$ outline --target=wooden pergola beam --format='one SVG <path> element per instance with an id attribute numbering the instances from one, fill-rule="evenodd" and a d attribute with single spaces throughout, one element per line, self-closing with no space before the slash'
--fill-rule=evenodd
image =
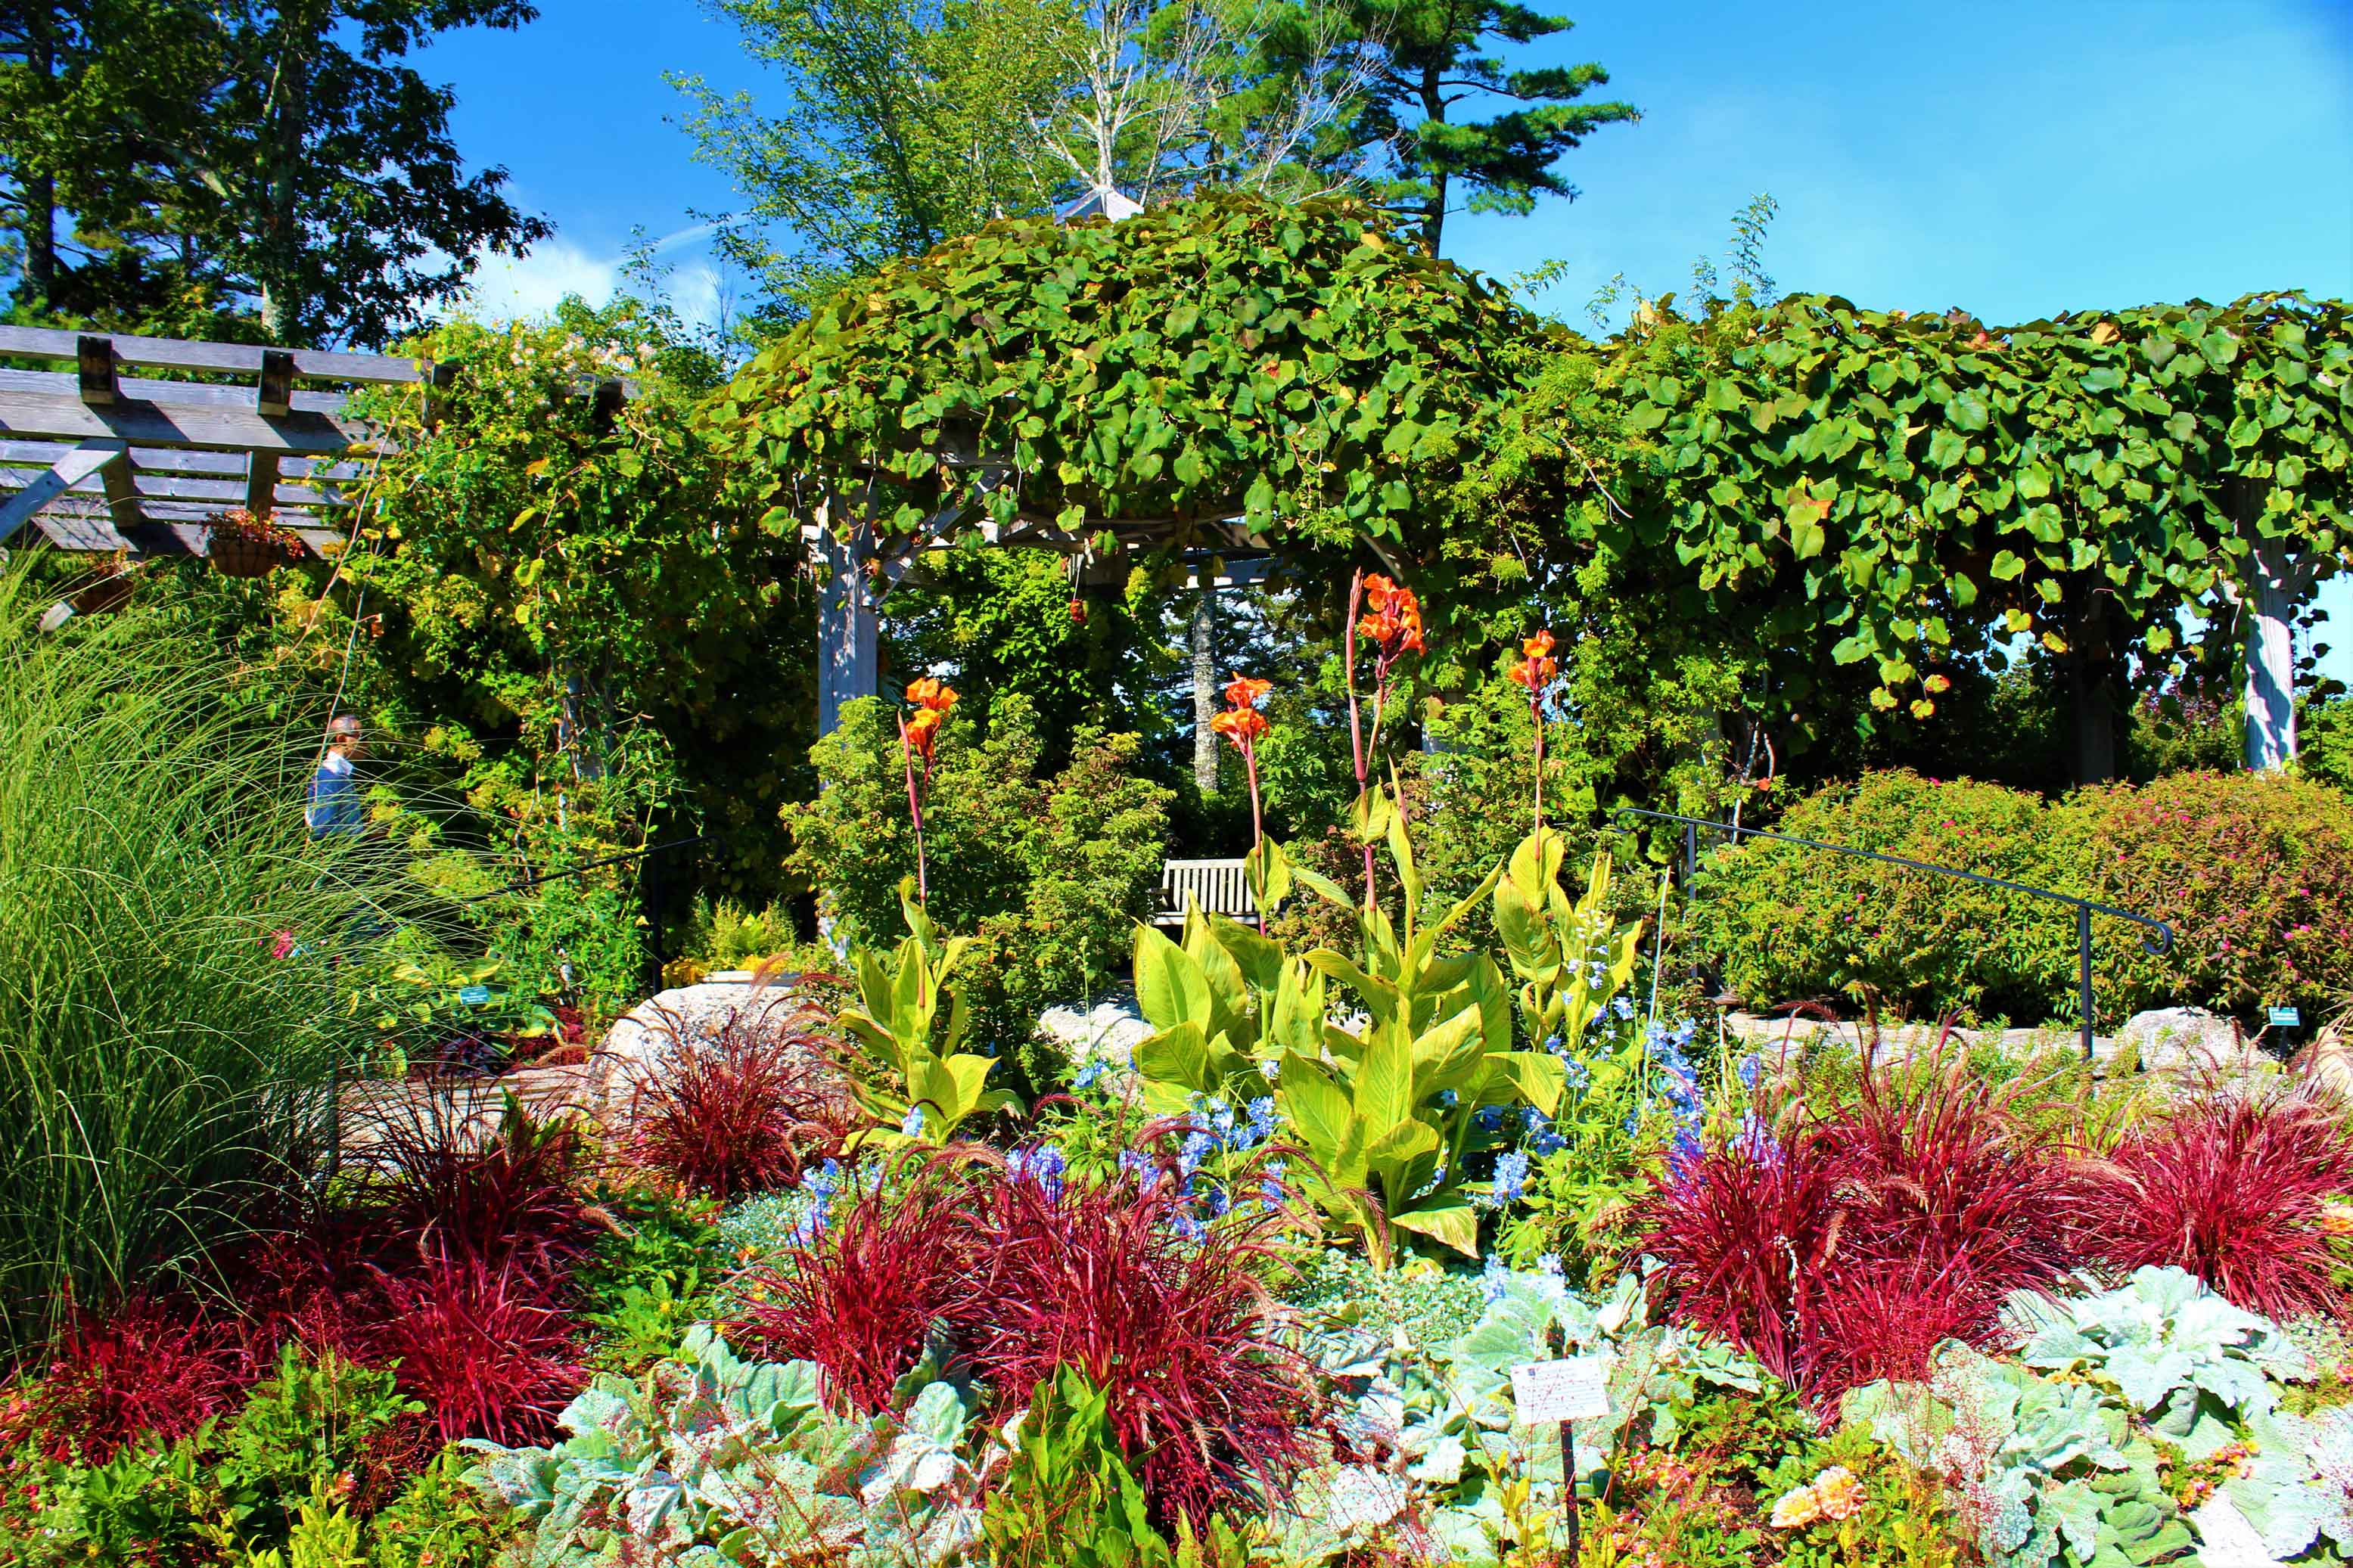
<path id="1" fill-rule="evenodd" d="M 66 493 L 72 486 L 98 473 L 102 467 L 125 461 L 126 450 L 120 442 L 95 440 L 79 446 L 0 505 L 0 542 L 4 542 L 50 501 Z"/>
<path id="2" fill-rule="evenodd" d="M 164 403 L 128 396 L 107 407 L 83 405 L 77 395 L 62 398 L 46 391 L 19 390 L 6 385 L 6 378 L 26 373 L 0 373 L 0 437 L 62 437 L 75 441 L 114 440 L 130 445 L 230 452 L 261 451 L 311 457 L 341 455 L 367 434 L 361 427 L 346 425 L 325 412 L 300 408 L 275 420 L 248 410 L 181 402 Z"/>
<path id="3" fill-rule="evenodd" d="M 396 356 L 164 339 L 128 334 L 94 335 L 51 329 L 0 326 L 0 356 L 79 362 L 82 356 L 81 342 L 85 338 L 111 343 L 117 364 L 192 373 L 216 373 L 251 379 L 263 374 L 270 355 L 286 355 L 290 378 L 390 385 L 426 379 L 416 362 Z"/>
<path id="4" fill-rule="evenodd" d="M 211 503 L 222 509 L 248 504 L 251 500 L 248 477 L 200 478 L 142 471 L 130 462 L 104 467 L 97 478 L 84 478 L 69 488 L 67 494 L 107 496 L 111 505 L 151 500 Z M 296 508 L 329 510 L 351 507 L 354 498 L 339 489 L 291 481 L 281 476 L 263 502 L 271 509 Z M 0 491 L 19 491 L 46 470 L 18 467 L 0 467 Z"/>

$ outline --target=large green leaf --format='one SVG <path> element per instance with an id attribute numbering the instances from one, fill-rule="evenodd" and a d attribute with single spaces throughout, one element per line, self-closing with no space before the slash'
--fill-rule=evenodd
<path id="1" fill-rule="evenodd" d="M 1479 1222 L 1476 1211 L 1467 1203 L 1458 1198 L 1434 1202 L 1389 1215 L 1391 1223 L 1399 1228 L 1425 1236 L 1466 1256 L 1477 1257 Z"/>
<path id="2" fill-rule="evenodd" d="M 1155 1028 L 1166 1029 L 1188 1021 L 1200 1025 L 1206 1033 L 1211 1023 L 1212 1003 L 1208 981 L 1192 959 L 1177 945 L 1150 925 L 1137 923 L 1133 969 L 1140 1010 Z"/>
<path id="3" fill-rule="evenodd" d="M 1209 1073 L 1210 1052 L 1200 1022 L 1189 1019 L 1156 1032 L 1137 1044 L 1133 1054 L 1135 1068 L 1149 1082 L 1166 1085 L 1185 1094 L 1211 1091 L 1215 1087 Z"/>

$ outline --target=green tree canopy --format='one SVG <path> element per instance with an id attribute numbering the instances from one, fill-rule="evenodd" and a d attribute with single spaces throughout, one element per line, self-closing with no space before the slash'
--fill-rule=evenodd
<path id="1" fill-rule="evenodd" d="M 1609 73 L 1597 63 L 1516 69 L 1490 47 L 1523 45 L 1567 32 L 1574 23 L 1504 0 L 1350 0 L 1357 34 L 1376 58 L 1361 106 L 1337 136 L 1355 146 L 1385 146 L 1395 170 L 1372 186 L 1385 204 L 1413 219 L 1424 251 L 1438 254 L 1447 215 L 1457 210 L 1528 214 L 1540 195 L 1572 199 L 1577 192 L 1556 167 L 1557 161 L 1600 126 L 1635 121 L 1641 113 L 1626 101 L 1584 102 L 1588 90 L 1609 83 Z M 1486 120 L 1469 119 L 1468 109 L 1501 101 L 1508 106 Z"/>
<path id="2" fill-rule="evenodd" d="M 526 0 L 240 0 L 200 6 L 188 0 L 69 0 L 10 9 L 0 22 L 0 154 L 25 266 L 19 305 L 128 325 L 179 326 L 236 309 L 258 313 L 259 335 L 288 343 L 384 343 L 459 293 L 484 249 L 516 251 L 549 231 L 506 199 L 503 170 L 467 171 L 449 132 L 454 96 L 409 68 L 406 57 L 443 30 L 473 26 L 516 27 L 536 15 Z M 69 220 L 69 255 L 57 255 L 49 239 L 61 216 Z"/>
<path id="3" fill-rule="evenodd" d="M 749 93 L 722 94 L 695 75 L 670 78 L 694 106 L 686 122 L 702 160 L 727 172 L 747 204 L 722 228 L 722 245 L 764 288 L 767 311 L 788 320 L 842 284 L 1008 214 L 1042 211 L 1060 174 L 1032 129 L 1060 89 L 1080 21 L 1063 0 L 717 0 L 712 7 L 741 28 L 748 54 L 780 75 L 782 100 L 765 108 Z"/>

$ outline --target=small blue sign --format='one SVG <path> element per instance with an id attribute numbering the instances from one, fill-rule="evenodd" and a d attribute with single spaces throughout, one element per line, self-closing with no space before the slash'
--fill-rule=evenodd
<path id="1" fill-rule="evenodd" d="M 487 985 L 474 984 L 462 987 L 457 994 L 460 1004 L 471 1006 L 479 1006 L 488 1003 L 491 996 L 491 989 Z"/>
<path id="2" fill-rule="evenodd" d="M 2268 1021 L 2271 1026 L 2290 1028 L 2301 1027 L 2300 1011 L 2295 1006 L 2272 1005 L 2268 1009 Z"/>

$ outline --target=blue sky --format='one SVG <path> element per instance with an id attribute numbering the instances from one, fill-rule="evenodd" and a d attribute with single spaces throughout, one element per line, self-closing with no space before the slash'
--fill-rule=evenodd
<path id="1" fill-rule="evenodd" d="M 1694 258 L 1722 255 L 1732 214 L 1760 191 L 1780 205 L 1765 260 L 1784 289 L 1836 292 L 1879 308 L 1965 308 L 1998 323 L 2063 310 L 2288 288 L 2353 299 L 2353 0 L 2054 0 L 1947 5 L 1831 0 L 1810 5 L 1595 0 L 1569 8 L 1577 27 L 1519 53 L 1532 64 L 1599 60 L 1644 121 L 1602 131 L 1564 165 L 1582 195 L 1521 218 L 1456 216 L 1446 250 L 1463 263 L 1506 277 L 1556 258 L 1567 270 L 1541 302 L 1580 324 L 1593 289 L 1619 272 L 1647 292 L 1687 288 Z M 417 62 L 458 90 L 457 139 L 470 159 L 507 166 L 518 201 L 553 220 L 557 234 L 527 259 L 485 269 L 480 302 L 496 312 L 543 310 L 568 289 L 598 298 L 612 287 L 632 227 L 677 239 L 664 250 L 680 305 L 703 314 L 723 289 L 692 215 L 730 208 L 725 180 L 694 162 L 664 69 L 699 72 L 723 89 L 760 87 L 730 27 L 691 0 L 543 0 L 543 19 L 517 32 L 445 37 Z M 2327 661 L 2338 678 L 2353 680 L 2353 628 Z M 2323 590 L 2352 628 L 2353 584 Z"/>

